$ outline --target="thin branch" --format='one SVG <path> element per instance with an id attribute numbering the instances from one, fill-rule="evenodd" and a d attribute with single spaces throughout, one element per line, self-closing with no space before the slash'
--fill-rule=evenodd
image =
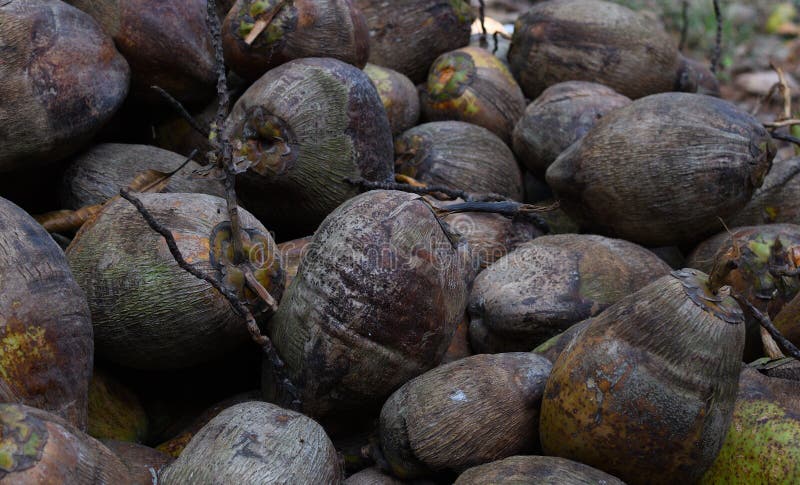
<path id="1" fill-rule="evenodd" d="M 173 110 L 183 119 L 196 131 L 205 137 L 209 137 L 209 131 L 200 125 L 177 99 L 176 99 L 159 86 L 154 85 L 150 87 L 160 94 Z"/>
<path id="2" fill-rule="evenodd" d="M 752 116 L 756 116 L 762 107 L 764 103 L 769 101 L 772 98 L 779 88 L 779 82 L 772 85 L 765 95 L 759 98 L 754 108 L 751 113 Z"/>
<path id="3" fill-rule="evenodd" d="M 782 348 L 786 350 L 789 355 L 795 359 L 800 360 L 800 350 L 780 333 L 780 332 L 773 324 L 769 317 L 760 311 L 751 303 L 747 299 L 740 295 L 731 293 L 737 301 L 738 303 L 744 307 L 746 306 L 763 327 L 768 331 L 771 336 Z"/>
<path id="4" fill-rule="evenodd" d="M 404 183 L 390 182 L 376 182 L 358 178 L 347 178 L 345 181 L 366 191 L 373 190 L 394 190 L 424 195 L 430 195 L 439 198 L 442 194 L 450 200 L 459 198 L 468 201 L 480 200 L 487 201 L 500 201 L 508 199 L 501 195 L 492 193 L 476 195 L 461 190 L 439 185 L 432 185 L 420 187 Z"/>
<path id="5" fill-rule="evenodd" d="M 715 46 L 712 55 L 710 69 L 712 74 L 716 75 L 721 57 L 721 50 L 723 26 L 723 22 L 721 10 L 719 4 L 719 0 L 713 0 L 713 4 L 716 21 L 716 33 Z"/>
<path id="6" fill-rule="evenodd" d="M 800 119 L 785 119 L 783 120 L 763 123 L 764 126 L 771 129 L 800 125 Z"/>
<path id="7" fill-rule="evenodd" d="M 487 29 L 485 25 L 485 0 L 479 0 L 479 18 L 482 31 L 480 35 L 479 42 L 480 47 L 484 48 L 488 47 L 487 36 Z"/>
<path id="8" fill-rule="evenodd" d="M 782 68 L 771 62 L 771 66 L 778 76 L 779 79 L 778 84 L 778 90 L 783 99 L 783 107 L 784 109 L 783 114 L 779 121 L 788 120 L 792 117 L 791 112 L 791 91 L 785 74 Z"/>
<path id="9" fill-rule="evenodd" d="M 679 46 L 679 51 L 683 51 L 686 45 L 688 34 L 689 21 L 688 14 L 689 4 L 688 0 L 682 0 L 682 12 L 681 10 L 682 21 Z"/>
<path id="10" fill-rule="evenodd" d="M 772 138 L 783 141 L 789 142 L 794 144 L 800 146 L 800 138 L 795 137 L 790 135 L 778 133 L 774 132 L 770 134 Z"/>
<path id="11" fill-rule="evenodd" d="M 468 212 L 481 213 L 490 213 L 502 215 L 509 218 L 520 217 L 526 218 L 531 222 L 539 229 L 548 233 L 550 229 L 548 224 L 539 214 L 553 210 L 558 206 L 557 203 L 550 206 L 538 206 L 521 203 L 509 200 L 492 202 L 482 201 L 470 201 L 458 204 L 455 204 L 444 207 L 436 207 L 435 211 L 439 217 L 451 214 Z"/>

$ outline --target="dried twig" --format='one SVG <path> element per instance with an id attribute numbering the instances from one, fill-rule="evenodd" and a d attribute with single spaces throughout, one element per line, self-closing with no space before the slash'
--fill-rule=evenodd
<path id="1" fill-rule="evenodd" d="M 209 131 L 200 125 L 185 108 L 182 104 L 163 89 L 161 87 L 153 85 L 151 88 L 160 94 L 174 111 L 191 126 L 190 127 L 205 137 L 209 137 Z"/>
<path id="2" fill-rule="evenodd" d="M 479 19 L 482 31 L 479 38 L 479 43 L 480 47 L 484 48 L 488 47 L 487 36 L 487 29 L 485 25 L 485 0 L 479 0 Z"/>
<path id="3" fill-rule="evenodd" d="M 773 132 L 770 135 L 775 139 L 792 143 L 796 145 L 800 146 L 800 138 L 795 137 L 790 135 Z"/>
<path id="4" fill-rule="evenodd" d="M 763 348 L 767 356 L 771 359 L 780 359 L 785 358 L 785 356 L 778 345 L 769 333 L 769 331 L 763 327 L 760 330 L 761 339 Z"/>
<path id="5" fill-rule="evenodd" d="M 429 195 L 441 199 L 441 196 L 445 196 L 446 200 L 461 199 L 468 201 L 482 200 L 483 201 L 502 201 L 508 198 L 498 194 L 472 194 L 461 190 L 439 185 L 418 186 L 406 183 L 388 182 L 376 182 L 358 178 L 347 178 L 345 181 L 366 191 L 373 190 L 395 190 L 423 195 Z"/>
<path id="6" fill-rule="evenodd" d="M 682 0 L 682 12 L 681 10 L 682 22 L 680 35 L 679 50 L 681 53 L 684 49 L 687 41 L 688 33 L 689 21 L 688 14 L 689 4 L 688 0 Z"/>
<path id="7" fill-rule="evenodd" d="M 800 350 L 780 333 L 780 332 L 773 324 L 769 317 L 760 311 L 751 303 L 741 295 L 732 293 L 732 295 L 742 307 L 747 307 L 751 312 L 754 317 L 758 320 L 762 327 L 766 329 L 774 340 L 792 357 L 800 361 Z"/>
<path id="8" fill-rule="evenodd" d="M 713 0 L 713 4 L 716 21 L 716 33 L 715 46 L 712 55 L 710 69 L 712 73 L 716 75 L 721 57 L 721 50 L 723 26 L 723 22 L 721 10 L 719 4 L 719 0 Z"/>

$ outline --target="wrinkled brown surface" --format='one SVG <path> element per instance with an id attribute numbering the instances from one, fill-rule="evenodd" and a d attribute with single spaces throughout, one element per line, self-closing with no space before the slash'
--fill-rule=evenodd
<path id="1" fill-rule="evenodd" d="M 680 279 L 674 275 L 664 276 L 634 294 L 624 298 L 591 321 L 585 331 L 564 350 L 554 364 L 543 398 L 540 425 L 542 445 L 545 454 L 573 459 L 615 475 L 629 484 L 694 482 L 710 467 L 719 452 L 731 421 L 738 382 L 744 338 L 743 316 L 731 297 L 714 297 L 704 286 L 705 274 L 684 270 Z"/>
<path id="2" fill-rule="evenodd" d="M 116 440 L 130 442 L 142 442 L 147 438 L 148 424 L 148 419 L 144 409 L 137 395 L 129 388 L 115 378 L 112 374 L 95 367 L 89 387 L 89 407 L 88 434 L 96 439 L 107 440 Z"/>
<path id="3" fill-rule="evenodd" d="M 534 349 L 533 352 L 543 356 L 553 363 L 558 357 L 565 348 L 570 345 L 573 340 L 579 337 L 591 321 L 591 319 L 587 319 L 572 325 L 565 331 L 549 339 Z"/>
<path id="4" fill-rule="evenodd" d="M 309 484 L 332 485 L 340 483 L 342 479 L 336 451 L 321 426 L 304 415 L 264 402 L 249 402 L 230 407 L 213 419 L 194 436 L 180 457 L 161 471 L 161 481 L 164 485 L 189 483 L 198 484 L 219 483 L 221 478 L 227 483 L 242 483 Z"/>
<path id="5" fill-rule="evenodd" d="M 75 152 L 91 138 L 114 114 L 128 93 L 129 69 L 124 59 L 115 49 L 112 41 L 88 15 L 58 0 L 14 0 L 0 5 L 0 108 L 0 172 L 7 172 L 63 158 Z"/>
<path id="6" fill-rule="evenodd" d="M 512 152 L 501 139 L 483 127 L 460 121 L 441 121 L 421 124 L 405 132 L 395 140 L 395 172 L 413 177 L 421 182 L 431 185 L 443 185 L 473 193 L 497 193 L 516 200 L 522 200 L 523 195 L 522 176 Z"/>
<path id="7" fill-rule="evenodd" d="M 765 178 L 762 186 L 755 191 L 749 203 L 726 222 L 731 227 L 779 223 L 800 223 L 800 158 L 795 157 L 787 160 L 774 162 L 772 168 Z"/>
<path id="8" fill-rule="evenodd" d="M 60 192 L 60 199 L 64 208 L 77 209 L 88 205 L 101 204 L 118 195 L 121 187 L 128 187 L 136 176 L 148 170 L 171 172 L 179 167 L 185 160 L 184 156 L 148 145 L 110 144 L 97 145 L 73 159 L 70 163 L 63 177 Z M 196 176 L 192 173 L 202 167 L 194 162 L 189 162 L 185 167 L 171 177 L 163 192 L 204 193 L 224 197 L 223 185 L 220 181 Z"/>
<path id="9" fill-rule="evenodd" d="M 550 86 L 527 107 L 522 117 L 516 125 L 513 134 L 513 151 L 522 165 L 542 176 L 549 165 L 565 150 L 573 143 L 584 136 L 602 116 L 613 110 L 630 104 L 630 99 L 601 84 L 581 81 L 568 81 Z"/>
<path id="10" fill-rule="evenodd" d="M 472 468 L 461 474 L 456 481 L 455 485 L 537 484 L 546 485 L 625 485 L 622 481 L 606 473 L 578 462 L 556 457 L 534 456 L 515 456 L 498 461 Z"/>
<path id="11" fill-rule="evenodd" d="M 680 66 L 678 72 L 678 77 L 676 91 L 688 92 L 720 97 L 720 86 L 715 74 L 711 72 L 706 61 L 701 62 L 681 55 Z"/>
<path id="12" fill-rule="evenodd" d="M 682 93 L 664 93 L 638 100 L 603 117 L 588 134 L 559 156 L 548 169 L 546 178 L 565 211 L 587 229 L 651 246 L 680 245 L 698 241 L 719 228 L 719 218 L 727 219 L 745 206 L 769 169 L 776 149 L 768 133 L 756 119 L 728 102 L 708 96 Z"/>
<path id="13" fill-rule="evenodd" d="M 281 239 L 304 236 L 313 232 L 324 217 L 343 202 L 358 193 L 357 188 L 343 180 L 348 177 L 382 181 L 392 177 L 392 137 L 388 119 L 376 90 L 367 76 L 355 67 L 334 59 L 310 58 L 291 61 L 270 71 L 251 86 L 235 105 L 227 121 L 228 129 L 234 132 L 247 121 L 248 112 L 255 107 L 263 107 L 264 112 L 281 119 L 293 131 L 294 141 L 289 144 L 290 153 L 282 159 L 279 167 L 254 167 L 238 177 L 237 190 L 244 206 L 260 219 L 266 226 L 276 231 Z M 264 149 L 268 148 L 267 140 L 261 140 Z"/>
<path id="14" fill-rule="evenodd" d="M 87 392 L 93 364 L 93 344 L 91 319 L 85 295 L 73 277 L 62 250 L 33 218 L 11 202 L 0 198 L 0 316 L 0 402 L 17 402 L 40 408 L 61 416 L 80 429 L 85 430 L 87 425 Z"/>
<path id="15" fill-rule="evenodd" d="M 623 297 L 635 292 L 652 281 L 668 273 L 671 269 L 656 256 L 645 249 L 627 241 L 592 235 L 565 234 L 541 237 L 521 245 L 477 276 L 470 294 L 468 309 L 470 320 L 470 341 L 475 352 L 529 351 L 574 324 L 597 314 Z"/>
<path id="16" fill-rule="evenodd" d="M 38 409 L 22 405 L 5 403 L 0 405 L 0 457 L 3 463 L 0 467 L 0 482 L 17 485 L 62 484 L 131 484 L 131 476 L 128 469 L 113 452 L 100 442 L 83 433 L 59 417 Z"/>
<path id="17" fill-rule="evenodd" d="M 216 78 L 214 67 L 214 53 L 206 20 L 206 0 L 163 1 L 159 0 L 66 0 L 71 4 L 91 15 L 114 40 L 117 47 L 131 67 L 131 78 L 133 95 L 157 103 L 164 103 L 159 95 L 150 88 L 154 85 L 159 86 L 183 103 L 190 103 L 207 100 L 213 95 Z"/>
<path id="18" fill-rule="evenodd" d="M 530 353 L 508 353 L 493 355 L 475 355 L 434 369 L 408 382 L 391 396 L 383 406 L 380 423 L 381 448 L 395 475 L 402 478 L 424 477 L 436 471 L 449 470 L 459 471 L 466 468 L 521 453 L 534 451 L 538 446 L 538 423 L 540 402 L 551 365 L 544 357 Z"/>
<path id="19" fill-rule="evenodd" d="M 249 14 L 251 6 L 258 2 L 252 0 L 237 0 L 223 22 L 222 36 L 226 63 L 238 74 L 248 79 L 255 80 L 272 68 L 293 59 L 312 57 L 326 57 L 335 58 L 361 68 L 366 64 L 369 53 L 369 42 L 366 22 L 362 14 L 350 0 L 297 0 L 286 2 L 268 22 L 269 27 L 248 46 L 240 29 L 242 22 L 253 24 L 256 20 L 265 18 L 265 13 L 254 18 Z M 270 28 L 275 29 L 277 33 L 271 35 Z M 272 0 L 269 4 L 274 5 L 279 3 Z"/>
<path id="20" fill-rule="evenodd" d="M 338 411 L 359 409 L 380 404 L 399 385 L 433 367 L 441 358 L 465 309 L 467 288 L 467 257 L 465 244 L 454 246 L 434 217 L 430 207 L 416 195 L 392 191 L 371 191 L 349 200 L 330 215 L 316 233 L 300 266 L 297 276 L 288 289 L 278 311 L 269 323 L 270 336 L 300 392 L 304 412 L 312 416 L 321 416 Z M 264 366 L 264 389 L 266 400 L 287 399 L 276 388 L 269 365 Z"/>
<path id="21" fill-rule="evenodd" d="M 344 481 L 344 485 L 402 485 L 406 482 L 397 479 L 389 475 L 382 473 L 378 467 L 372 467 L 361 471 L 350 476 L 348 479 Z"/>
<path id="22" fill-rule="evenodd" d="M 658 22 L 615 3 L 598 0 L 565 0 L 538 3 L 516 21 L 511 45 L 508 55 L 510 67 L 528 98 L 535 98 L 547 87 L 560 82 L 574 80 L 591 81 L 606 85 L 620 93 L 633 99 L 674 89 L 680 63 L 678 51 L 672 39 Z"/>
<path id="23" fill-rule="evenodd" d="M 112 450 L 127 467 L 130 472 L 130 484 L 135 485 L 157 485 L 157 478 L 160 469 L 173 461 L 173 457 L 149 447 L 140 444 L 120 441 L 107 440 L 102 443 Z"/>
<path id="24" fill-rule="evenodd" d="M 235 314 L 228 301 L 206 282 L 195 277 L 179 267 L 170 253 L 163 238 L 151 229 L 133 205 L 121 198 L 107 205 L 101 214 L 84 226 L 67 250 L 68 260 L 78 282 L 87 294 L 93 320 L 97 354 L 124 366 L 146 369 L 184 368 L 216 358 L 248 342 L 248 333 L 243 318 Z M 219 276 L 219 272 L 210 263 L 210 238 L 215 227 L 228 219 L 225 200 L 207 194 L 138 194 L 139 198 L 155 219 L 171 231 L 184 258 L 200 270 Z M 266 259 L 270 271 L 269 283 L 264 286 L 279 301 L 284 285 L 284 277 L 276 260 Z M 268 236 L 267 230 L 249 213 L 239 209 L 242 226 Z M 271 238 L 265 252 L 268 257 L 277 254 L 274 243 Z"/>
<path id="25" fill-rule="evenodd" d="M 386 111 L 393 134 L 397 135 L 416 125 L 419 120 L 420 114 L 419 97 L 416 88 L 409 78 L 398 72 L 388 68 L 368 63 L 363 69 L 375 86 Z"/>

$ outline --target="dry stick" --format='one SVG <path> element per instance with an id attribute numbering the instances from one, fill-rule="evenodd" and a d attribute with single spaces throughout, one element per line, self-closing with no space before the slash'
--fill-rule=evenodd
<path id="1" fill-rule="evenodd" d="M 770 132 L 771 137 L 775 139 L 789 142 L 794 144 L 800 146 L 800 138 L 795 137 L 790 135 L 772 132 L 771 134 Z"/>
<path id="2" fill-rule="evenodd" d="M 754 108 L 751 113 L 752 116 L 756 116 L 762 107 L 765 102 L 769 101 L 772 97 L 777 91 L 779 87 L 779 83 L 777 82 L 773 84 L 764 96 L 759 98 Z"/>
<path id="3" fill-rule="evenodd" d="M 800 361 L 800 350 L 791 342 L 783 336 L 777 328 L 775 328 L 769 317 L 760 311 L 751 303 L 741 295 L 735 294 L 731 295 L 738 301 L 741 306 L 745 306 L 751 311 L 753 315 L 779 345 L 785 349 L 790 356 Z"/>
<path id="4" fill-rule="evenodd" d="M 770 359 L 779 359 L 786 358 L 782 351 L 778 345 L 769 333 L 764 327 L 761 327 L 760 332 L 762 343 L 763 348 L 765 352 Z"/>
<path id="5" fill-rule="evenodd" d="M 679 50 L 681 53 L 684 49 L 687 41 L 688 33 L 688 23 L 689 25 L 688 12 L 689 4 L 688 0 L 682 0 L 682 23 L 680 35 Z"/>
<path id="6" fill-rule="evenodd" d="M 192 127 L 196 131 L 205 137 L 209 137 L 209 131 L 200 125 L 185 108 L 181 103 L 159 86 L 154 85 L 150 87 L 160 94 L 174 111 Z"/>
<path id="7" fill-rule="evenodd" d="M 484 0 L 479 0 L 479 18 L 482 31 L 480 35 L 479 43 L 480 47 L 484 48 L 488 47 L 487 36 L 487 30 L 485 24 L 485 4 Z"/>
<path id="8" fill-rule="evenodd" d="M 460 198 L 466 201 L 480 200 L 485 201 L 500 201 L 508 199 L 501 195 L 492 193 L 479 195 L 471 194 L 461 190 L 439 185 L 431 185 L 420 187 L 404 183 L 390 182 L 380 182 L 370 181 L 359 178 L 346 178 L 345 181 L 353 185 L 358 186 L 364 190 L 394 190 L 424 195 L 430 195 L 435 197 L 440 194 L 444 195 L 450 199 L 455 199 Z"/>
<path id="9" fill-rule="evenodd" d="M 721 48 L 723 24 L 722 16 L 718 0 L 713 0 L 713 4 L 716 21 L 716 32 L 715 47 L 712 54 L 710 70 L 711 70 L 712 74 L 716 75 L 721 56 Z"/>

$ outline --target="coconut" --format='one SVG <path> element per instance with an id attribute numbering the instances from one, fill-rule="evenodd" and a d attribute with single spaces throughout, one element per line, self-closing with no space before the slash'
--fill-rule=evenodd
<path id="1" fill-rule="evenodd" d="M 286 277 L 286 287 L 288 287 L 297 274 L 300 264 L 308 249 L 308 246 L 312 239 L 312 235 L 306 237 L 292 240 L 281 243 L 277 245 L 278 252 L 280 253 Z"/>
<path id="2" fill-rule="evenodd" d="M 283 238 L 301 237 L 313 232 L 324 217 L 344 201 L 358 194 L 358 188 L 347 182 L 346 178 L 362 178 L 374 181 L 383 181 L 392 177 L 392 134 L 385 111 L 373 84 L 361 70 L 335 59 L 309 58 L 291 61 L 270 71 L 253 84 L 235 105 L 226 122 L 226 132 L 234 144 L 234 157 L 243 157 L 249 169 L 237 178 L 237 190 L 244 206 Z"/>
<path id="3" fill-rule="evenodd" d="M 762 186 L 756 190 L 748 204 L 740 211 L 726 222 L 732 227 L 779 223 L 797 223 L 800 219 L 800 200 L 797 196 L 800 190 L 800 156 L 786 160 L 774 162 L 772 168 L 765 178 Z"/>
<path id="4" fill-rule="evenodd" d="M 645 249 L 627 241 L 592 235 L 565 234 L 541 237 L 521 245 L 477 276 L 470 294 L 468 309 L 470 320 L 470 341 L 473 349 L 480 353 L 490 353 L 510 351 L 528 351 L 580 321 L 595 315 L 622 298 L 634 292 L 654 280 L 669 273 L 670 268 L 657 257 Z"/>
<path id="5" fill-rule="evenodd" d="M 678 72 L 678 78 L 676 87 L 676 91 L 688 92 L 708 95 L 717 97 L 721 97 L 719 83 L 714 73 L 711 72 L 707 63 L 702 62 L 681 56 L 680 66 Z"/>
<path id="6" fill-rule="evenodd" d="M 406 131 L 395 140 L 395 172 L 412 177 L 423 183 L 434 185 L 442 185 L 475 193 L 495 193 L 517 200 L 522 200 L 523 196 L 522 175 L 512 152 L 502 140 L 485 128 L 460 121 L 440 121 L 423 124 Z"/>
<path id="7" fill-rule="evenodd" d="M 519 161 L 527 168 L 539 174 L 543 174 L 552 162 L 573 143 L 583 137 L 596 123 L 602 116 L 616 109 L 630 104 L 630 99 L 601 84 L 581 81 L 568 81 L 556 84 L 548 88 L 526 108 L 524 114 L 514 127 L 513 136 L 513 150 Z"/>
<path id="8" fill-rule="evenodd" d="M 148 419 L 144 409 L 137 395 L 130 389 L 110 374 L 100 369 L 95 368 L 89 388 L 88 434 L 96 439 L 132 442 L 143 442 L 147 439 Z"/>
<path id="9" fill-rule="evenodd" d="M 524 483 L 533 483 L 567 485 L 625 485 L 622 481 L 606 473 L 578 462 L 556 457 L 534 456 L 516 456 L 471 468 L 460 475 L 454 485 L 486 485 Z"/>
<path id="10" fill-rule="evenodd" d="M 270 69 L 293 59 L 309 57 L 326 57 L 335 58 L 361 68 L 365 66 L 369 53 L 369 42 L 366 21 L 360 11 L 354 7 L 350 0 L 296 0 L 289 2 L 282 0 L 237 0 L 224 20 L 222 31 L 222 38 L 226 62 L 238 75 L 254 81 Z"/>
<path id="11" fill-rule="evenodd" d="M 525 109 L 525 99 L 520 88 L 506 66 L 496 57 L 486 50 L 478 47 L 465 47 L 444 54 L 437 58 L 431 66 L 426 83 L 420 91 L 420 102 L 425 119 L 429 121 L 459 120 L 485 127 L 510 144 L 512 130 Z"/>
<path id="12" fill-rule="evenodd" d="M 711 466 L 720 450 L 731 421 L 744 343 L 744 318 L 736 302 L 722 290 L 716 295 L 708 288 L 706 275 L 696 270 L 681 270 L 662 277 L 635 293 L 620 300 L 591 321 L 581 335 L 562 352 L 554 364 L 543 398 L 540 423 L 540 437 L 545 454 L 575 460 L 608 472 L 630 484 L 645 483 L 673 483 L 680 479 L 693 484 Z"/>
<path id="13" fill-rule="evenodd" d="M 91 311 L 98 356 L 124 366 L 142 369 L 171 369 L 188 367 L 217 358 L 247 343 L 248 333 L 244 317 L 236 314 L 226 299 L 206 281 L 197 278 L 178 266 L 161 235 L 151 229 L 136 208 L 126 200 L 119 198 L 106 205 L 101 213 L 82 227 L 67 251 L 67 257 L 78 282 L 87 294 Z M 219 278 L 252 307 L 258 318 L 266 317 L 266 307 L 255 294 L 244 286 L 244 274 L 231 263 L 230 227 L 225 200 L 207 194 L 139 194 L 139 199 L 156 220 L 171 231 L 185 260 L 200 270 Z M 275 244 L 268 232 L 250 213 L 240 209 L 244 248 L 254 275 L 276 300 L 280 300 L 284 284 L 284 276 Z"/>
<path id="14" fill-rule="evenodd" d="M 61 159 L 70 155 L 85 145 L 119 108 L 128 93 L 129 69 L 125 60 L 116 50 L 112 41 L 89 15 L 58 0 L 16 0 L 0 4 L 0 44 L 5 52 L 0 69 L 0 97 L 3 101 L 0 110 L 0 174 Z"/>
<path id="15" fill-rule="evenodd" d="M 546 178 L 565 211 L 579 221 L 585 229 L 651 246 L 681 245 L 696 242 L 719 228 L 719 219 L 731 216 L 744 207 L 768 171 L 776 150 L 772 139 L 759 121 L 732 104 L 710 96 L 681 93 L 665 93 L 647 97 L 607 114 L 581 139 L 560 155 L 547 171 Z"/>
<path id="16" fill-rule="evenodd" d="M 389 398 L 382 408 L 380 422 L 380 448 L 394 475 L 404 479 L 421 477 L 446 470 L 460 471 L 470 467 L 521 453 L 533 451 L 537 448 L 537 428 L 540 401 L 551 365 L 545 358 L 532 353 L 509 353 L 493 355 L 476 355 L 438 367 L 406 383 Z"/>
<path id="17" fill-rule="evenodd" d="M 389 475 L 385 474 L 377 467 L 371 467 L 363 470 L 350 476 L 347 480 L 343 481 L 344 485 L 402 485 L 408 483 L 397 479 Z"/>
<path id="18" fill-rule="evenodd" d="M 417 124 L 420 116 L 420 106 L 416 86 L 404 75 L 391 69 L 368 63 L 363 69 L 375 86 L 386 111 L 393 134 L 397 135 L 411 128 Z"/>
<path id="19" fill-rule="evenodd" d="M 134 485 L 158 485 L 158 473 L 162 468 L 173 461 L 172 457 L 166 454 L 140 444 L 122 441 L 104 440 L 103 444 L 107 446 L 127 467 L 131 475 L 129 484 Z"/>
<path id="20" fill-rule="evenodd" d="M 45 230 L 30 216 L 11 202 L 0 198 L 0 227 L 5 228 L 0 234 L 0 401 L 21 403 L 39 407 L 62 417 L 80 429 L 85 429 L 87 424 L 87 392 L 92 371 L 93 357 L 92 329 L 89 310 L 84 293 L 75 281 L 62 251 Z"/>

